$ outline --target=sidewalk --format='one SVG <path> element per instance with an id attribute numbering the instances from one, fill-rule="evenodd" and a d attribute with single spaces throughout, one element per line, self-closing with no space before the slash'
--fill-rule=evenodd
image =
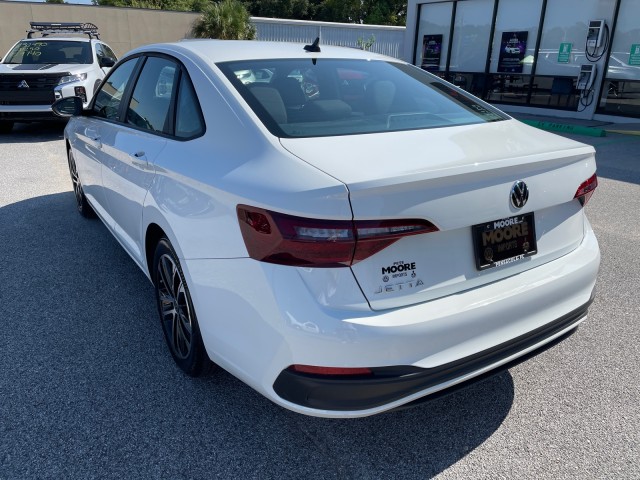
<path id="1" fill-rule="evenodd" d="M 522 121 L 526 120 L 530 122 L 541 122 L 586 128 L 599 129 L 603 130 L 608 133 L 616 133 L 634 135 L 640 135 L 640 121 L 636 123 L 620 123 L 606 122 L 598 120 L 587 120 L 559 117 L 548 116 L 525 113 L 507 112 L 510 116 Z"/>
<path id="2" fill-rule="evenodd" d="M 537 122 L 546 122 L 568 127 L 575 126 L 579 129 L 606 129 L 606 136 L 591 135 L 568 131 L 551 131 L 553 133 L 567 137 L 586 144 L 592 145 L 596 150 L 597 171 L 599 177 L 615 180 L 631 184 L 640 185 L 640 124 L 617 124 L 591 120 L 590 121 L 544 116 L 510 113 L 515 119 Z"/>

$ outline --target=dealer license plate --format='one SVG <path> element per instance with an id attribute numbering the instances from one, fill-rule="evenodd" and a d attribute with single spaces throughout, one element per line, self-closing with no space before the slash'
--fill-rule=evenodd
<path id="1" fill-rule="evenodd" d="M 495 267 L 518 261 L 524 258 L 537 253 L 537 248 L 535 230 L 534 213 L 532 212 L 472 226 L 472 232 L 476 261 L 476 265 L 479 270 Z"/>

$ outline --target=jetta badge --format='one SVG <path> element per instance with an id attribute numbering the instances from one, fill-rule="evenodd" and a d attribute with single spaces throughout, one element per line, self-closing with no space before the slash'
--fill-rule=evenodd
<path id="1" fill-rule="evenodd" d="M 516 208 L 522 208 L 527 202 L 529 195 L 529 191 L 527 186 L 525 182 L 521 181 L 516 181 L 512 187 L 510 196 L 512 205 Z"/>
<path id="2" fill-rule="evenodd" d="M 18 88 L 25 89 L 26 87 L 26 89 L 30 88 L 26 80 L 22 80 L 18 85 Z"/>

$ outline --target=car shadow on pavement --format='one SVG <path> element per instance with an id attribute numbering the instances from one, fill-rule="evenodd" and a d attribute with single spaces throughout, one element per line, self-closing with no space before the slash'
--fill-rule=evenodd
<path id="1" fill-rule="evenodd" d="M 277 406 L 221 369 L 198 380 L 183 375 L 174 364 L 165 345 L 155 308 L 153 287 L 99 220 L 86 220 L 77 213 L 73 193 L 65 192 L 30 199 L 0 207 L 0 265 L 0 300 L 4 328 L 0 340 L 0 392 L 4 392 L 0 412 L 0 476 L 10 478 L 213 478 L 428 478 L 442 471 L 482 445 L 498 429 L 510 411 L 515 396 L 512 375 L 503 372 L 451 394 L 410 409 L 360 419 L 340 420 L 305 417 Z"/>
<path id="2" fill-rule="evenodd" d="M 39 143 L 60 140 L 63 138 L 63 132 L 66 125 L 66 121 L 49 121 L 47 122 L 16 123 L 11 133 L 5 134 L 0 134 L 0 144 L 9 143 Z"/>

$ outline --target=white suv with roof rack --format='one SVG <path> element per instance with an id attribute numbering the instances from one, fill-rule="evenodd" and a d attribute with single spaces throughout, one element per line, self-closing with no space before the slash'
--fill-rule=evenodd
<path id="1" fill-rule="evenodd" d="M 111 48 L 99 39 L 98 28 L 92 23 L 67 23 L 31 22 L 26 38 L 16 43 L 9 51 L 0 64 L 0 133 L 9 133 L 13 127 L 14 122 L 27 122 L 56 119 L 51 109 L 51 104 L 58 99 L 78 95 L 83 101 L 84 108 L 88 106 L 95 90 L 117 59 Z"/>

